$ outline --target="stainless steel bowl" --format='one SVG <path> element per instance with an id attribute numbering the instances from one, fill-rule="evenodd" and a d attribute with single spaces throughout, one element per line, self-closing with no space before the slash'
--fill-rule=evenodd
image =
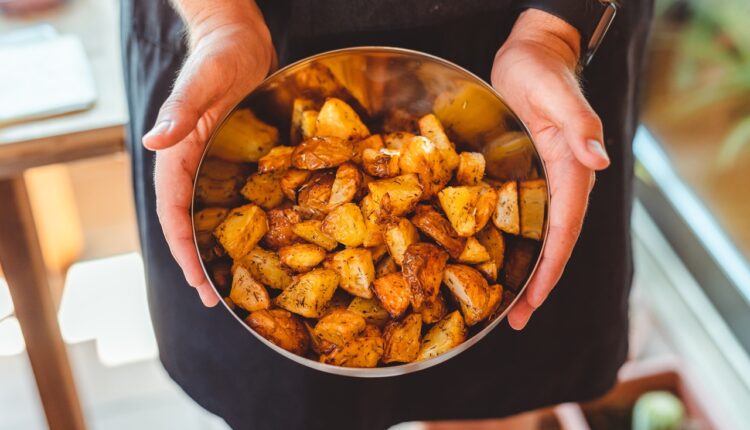
<path id="1" fill-rule="evenodd" d="M 487 161 L 487 175 L 499 180 L 546 178 L 546 170 L 531 140 L 528 130 L 497 93 L 484 81 L 461 67 L 440 58 L 416 51 L 386 47 L 358 47 L 326 52 L 297 62 L 274 73 L 244 99 L 235 109 L 249 107 L 262 120 L 278 127 L 282 141 L 287 138 L 285 131 L 289 129 L 293 99 L 300 96 L 323 98 L 328 96 L 347 97 L 360 113 L 372 123 L 397 110 L 416 115 L 434 112 L 443 123 L 450 137 L 462 149 L 483 152 Z M 512 289 L 516 294 L 510 305 L 492 321 L 472 328 L 466 341 L 443 355 L 424 361 L 369 369 L 339 367 L 325 364 L 288 352 L 265 339 L 250 328 L 236 312 L 223 304 L 239 323 L 266 345 L 291 360 L 317 370 L 334 374 L 358 377 L 386 377 L 406 374 L 428 368 L 448 360 L 470 348 L 498 325 L 526 287 L 538 264 L 548 231 L 547 213 L 541 241 L 511 240 L 506 251 L 506 265 L 514 263 L 512 274 L 508 268 L 500 280 L 506 289 Z M 203 161 L 210 155 L 213 142 L 222 133 L 224 122 L 213 135 L 206 148 L 196 178 L 196 187 L 203 171 Z M 321 83 L 321 73 L 336 80 L 349 92 L 345 95 L 339 94 L 336 89 Z M 201 259 L 202 265 L 217 294 L 224 296 L 212 270 Z M 194 188 L 192 211 L 202 208 Z"/>

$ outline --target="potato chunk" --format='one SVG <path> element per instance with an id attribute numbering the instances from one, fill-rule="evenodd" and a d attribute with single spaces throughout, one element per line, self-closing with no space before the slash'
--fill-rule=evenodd
<path id="1" fill-rule="evenodd" d="M 330 353 L 321 355 L 320 360 L 322 363 L 345 367 L 362 368 L 371 368 L 376 367 L 383 354 L 384 344 L 382 337 L 370 336 L 362 336 L 351 340 L 341 347 L 334 348 Z"/>
<path id="2" fill-rule="evenodd" d="M 253 278 L 250 273 L 246 268 L 240 266 L 235 269 L 232 280 L 232 284 L 229 296 L 233 303 L 249 312 L 270 308 L 270 296 L 264 286 Z"/>
<path id="3" fill-rule="evenodd" d="M 329 210 L 333 209 L 345 203 L 351 202 L 359 191 L 363 180 L 363 175 L 356 166 L 350 163 L 345 163 L 338 167 L 332 187 L 330 197 L 327 206 Z"/>
<path id="4" fill-rule="evenodd" d="M 405 251 L 408 246 L 419 241 L 420 238 L 417 230 L 409 220 L 404 218 L 400 218 L 397 220 L 386 224 L 384 232 L 384 237 L 389 253 L 398 265 L 402 265 Z"/>
<path id="5" fill-rule="evenodd" d="M 457 259 L 459 262 L 471 264 L 478 264 L 490 260 L 490 255 L 487 249 L 474 237 L 468 237 L 466 243 L 466 245 L 463 251 Z"/>
<path id="6" fill-rule="evenodd" d="M 300 142 L 308 139 L 313 136 L 311 134 L 306 135 L 305 131 L 314 133 L 315 122 L 317 118 L 316 104 L 313 100 L 305 98 L 295 98 L 292 105 L 292 112 L 290 132 L 290 141 L 292 145 L 296 145 Z M 311 114 L 305 114 L 305 112 L 312 112 L 313 130 L 310 130 L 309 122 Z"/>
<path id="7" fill-rule="evenodd" d="M 443 278 L 443 271 L 449 255 L 431 243 L 416 243 L 409 246 L 405 252 L 402 266 L 403 274 L 411 290 L 411 300 L 414 308 L 419 308 L 423 302 L 435 298 L 439 292 L 441 282 Z"/>
<path id="8" fill-rule="evenodd" d="M 278 144 L 278 129 L 258 119 L 250 109 L 238 109 L 223 124 L 216 135 L 212 145 L 209 150 L 209 154 L 229 161 L 242 162 L 256 162 Z"/>
<path id="9" fill-rule="evenodd" d="M 375 134 L 354 143 L 354 154 L 352 158 L 352 161 L 357 164 L 362 164 L 362 157 L 365 150 L 369 149 L 374 150 L 378 150 L 384 147 L 383 140 L 379 134 Z"/>
<path id="10" fill-rule="evenodd" d="M 507 181 L 498 188 L 498 198 L 496 207 L 492 219 L 495 226 L 502 231 L 512 234 L 518 235 L 520 232 L 520 223 L 517 185 L 516 181 Z"/>
<path id="11" fill-rule="evenodd" d="M 456 179 L 459 184 L 466 185 L 478 185 L 482 180 L 484 176 L 485 166 L 485 161 L 484 157 L 481 153 L 469 152 L 462 152 L 459 156 L 459 163 L 456 175 Z"/>
<path id="12" fill-rule="evenodd" d="M 424 323 L 429 324 L 435 323 L 447 315 L 449 310 L 442 293 L 439 292 L 437 296 L 430 300 L 423 301 L 421 305 L 417 308 L 414 308 L 414 312 L 419 313 L 421 316 Z"/>
<path id="13" fill-rule="evenodd" d="M 459 311 L 453 311 L 432 327 L 425 335 L 422 340 L 417 358 L 419 360 L 425 360 L 439 356 L 462 343 L 466 339 L 467 331 L 462 317 Z"/>
<path id="14" fill-rule="evenodd" d="M 281 172 L 285 171 L 291 167 L 291 158 L 294 148 L 287 146 L 275 146 L 268 153 L 259 159 L 258 164 L 258 173 L 262 174 L 266 173 Z"/>
<path id="15" fill-rule="evenodd" d="M 399 272 L 394 272 L 382 276 L 376 279 L 373 286 L 376 295 L 382 304 L 383 308 L 394 318 L 398 318 L 404 314 L 410 303 L 411 299 L 411 295 L 410 288 L 402 274 Z"/>
<path id="16" fill-rule="evenodd" d="M 334 137 L 349 141 L 353 141 L 365 138 L 370 135 L 369 130 L 361 120 L 358 114 L 346 103 L 338 98 L 330 97 L 326 101 L 321 108 L 317 117 L 316 136 L 321 136 Z"/>
<path id="17" fill-rule="evenodd" d="M 335 271 L 327 269 L 316 269 L 299 276 L 294 282 L 281 292 L 273 302 L 279 307 L 307 318 L 318 318 L 328 302 L 332 297 L 339 283 L 339 276 Z"/>
<path id="18" fill-rule="evenodd" d="M 245 165 L 241 163 L 228 161 L 218 158 L 207 156 L 200 166 L 199 176 L 216 180 L 226 180 L 230 179 L 239 180 L 244 180 L 247 176 L 249 172 Z"/>
<path id="19" fill-rule="evenodd" d="M 298 355 L 303 355 L 307 352 L 309 345 L 309 336 L 302 322 L 288 311 L 281 309 L 264 309 L 250 313 L 245 320 L 248 325 L 260 335 L 280 347 Z"/>
<path id="20" fill-rule="evenodd" d="M 378 246 L 385 243 L 381 225 L 380 224 L 380 209 L 377 203 L 375 203 L 371 196 L 368 194 L 360 202 L 361 211 L 363 215 L 365 223 L 365 237 L 363 241 L 363 246 L 368 247 Z"/>
<path id="21" fill-rule="evenodd" d="M 281 175 L 279 183 L 282 191 L 287 198 L 293 202 L 297 202 L 297 191 L 310 177 L 312 173 L 309 171 L 290 168 Z"/>
<path id="22" fill-rule="evenodd" d="M 249 271 L 254 279 L 271 288 L 283 290 L 292 283 L 292 277 L 289 271 L 281 262 L 277 254 L 273 252 L 267 251 L 259 247 L 256 247 L 241 259 L 235 261 L 235 266 L 239 266 L 246 267 Z"/>
<path id="23" fill-rule="evenodd" d="M 321 247 L 328 251 L 334 250 L 338 245 L 337 241 L 322 231 L 322 221 L 318 220 L 309 220 L 307 221 L 302 221 L 297 223 L 292 226 L 292 231 L 299 237 L 305 240 Z"/>
<path id="24" fill-rule="evenodd" d="M 366 228 L 363 216 L 358 206 L 352 203 L 346 203 L 331 211 L 325 218 L 322 224 L 322 230 L 331 237 L 348 247 L 356 247 L 362 245 L 366 234 Z"/>
<path id="25" fill-rule="evenodd" d="M 422 197 L 425 199 L 432 197 L 444 187 L 450 181 L 453 170 L 440 151 L 434 143 L 428 139 L 422 136 L 414 136 L 401 150 L 401 154 L 399 165 L 401 172 L 405 174 L 410 173 L 417 174 L 423 189 L 423 193 Z"/>
<path id="26" fill-rule="evenodd" d="M 392 150 L 400 150 L 405 147 L 407 143 L 413 139 L 415 135 L 409 132 L 395 132 L 384 135 L 384 139 L 385 147 Z"/>
<path id="27" fill-rule="evenodd" d="M 343 345 L 350 340 L 354 338 L 366 328 L 366 320 L 359 314 L 346 310 L 336 310 L 321 318 L 316 324 L 313 332 L 316 337 L 323 340 L 339 346 Z"/>
<path id="28" fill-rule="evenodd" d="M 368 184 L 369 191 L 374 204 L 384 213 L 394 216 L 402 216 L 410 211 L 416 204 L 419 200 L 422 194 L 422 187 L 419 182 L 418 176 L 412 173 L 391 178 L 374 181 Z"/>
<path id="29" fill-rule="evenodd" d="M 495 262 L 491 260 L 479 264 L 475 265 L 474 264 L 474 268 L 478 270 L 489 282 L 495 282 L 498 276 L 498 268 Z"/>
<path id="30" fill-rule="evenodd" d="M 267 210 L 275 208 L 283 202 L 285 197 L 279 182 L 279 177 L 273 174 L 261 174 L 257 173 L 250 176 L 241 190 L 241 194 L 249 201 L 258 205 Z"/>
<path id="31" fill-rule="evenodd" d="M 236 178 L 220 179 L 214 179 L 204 176 L 200 176 L 196 183 L 196 196 L 197 200 L 206 205 L 213 206 L 231 206 L 235 204 L 241 199 L 239 194 L 240 182 Z"/>
<path id="32" fill-rule="evenodd" d="M 450 141 L 446 134 L 442 125 L 438 118 L 433 114 L 428 114 L 420 118 L 418 122 L 420 133 L 434 143 L 440 152 L 444 160 L 449 171 L 453 171 L 459 165 L 459 158 L 455 150 L 455 146 Z"/>
<path id="33" fill-rule="evenodd" d="M 459 236 L 466 237 L 472 236 L 486 225 L 494 211 L 498 193 L 492 188 L 485 185 L 469 186 L 445 187 L 438 195 L 441 207 Z"/>
<path id="34" fill-rule="evenodd" d="M 261 208 L 253 204 L 248 204 L 232 209 L 219 226 L 214 231 L 214 235 L 232 259 L 237 259 L 241 258 L 251 251 L 268 230 L 268 220 L 266 215 Z"/>
<path id="35" fill-rule="evenodd" d="M 332 191 L 332 186 L 336 176 L 331 172 L 317 172 L 311 176 L 309 180 L 299 188 L 297 195 L 297 202 L 301 210 L 309 214 L 314 218 L 318 218 L 322 219 L 328 211 L 328 204 Z"/>
<path id="36" fill-rule="evenodd" d="M 348 306 L 347 310 L 355 313 L 363 317 L 370 324 L 380 327 L 384 326 L 390 319 L 389 313 L 376 298 L 366 299 L 359 297 L 355 297 Z"/>
<path id="37" fill-rule="evenodd" d="M 194 213 L 193 222 L 196 232 L 211 232 L 226 218 L 228 211 L 226 208 L 215 207 L 211 208 L 205 208 Z"/>
<path id="38" fill-rule="evenodd" d="M 490 256 L 490 260 L 495 263 L 496 271 L 499 271 L 503 266 L 505 258 L 505 240 L 502 234 L 491 223 L 484 227 L 475 237 L 488 252 Z"/>
<path id="39" fill-rule="evenodd" d="M 303 142 L 294 148 L 292 155 L 292 165 L 296 168 L 306 170 L 319 170 L 338 166 L 350 160 L 353 155 L 353 150 L 352 143 L 346 140 L 335 137 L 327 136 L 317 136 Z"/>
<path id="40" fill-rule="evenodd" d="M 378 262 L 376 266 L 376 278 L 378 278 L 394 272 L 398 272 L 400 268 L 395 261 L 390 255 L 386 255 L 383 259 Z"/>
<path id="41" fill-rule="evenodd" d="M 282 263 L 293 270 L 299 273 L 306 272 L 310 270 L 322 262 L 326 255 L 325 250 L 318 246 L 313 244 L 304 243 L 300 243 L 283 247 L 278 250 L 279 257 Z"/>
<path id="42" fill-rule="evenodd" d="M 452 226 L 450 222 L 431 206 L 427 205 L 419 205 L 416 210 L 415 214 L 412 218 L 412 222 L 416 227 L 443 247 L 449 254 L 454 259 L 459 257 L 466 247 L 466 239 L 460 237 Z"/>
<path id="43" fill-rule="evenodd" d="M 472 326 L 482 320 L 487 314 L 489 295 L 488 283 L 482 275 L 476 270 L 468 266 L 462 265 L 449 265 L 445 268 L 443 281 L 459 304 L 467 326 Z"/>
<path id="44" fill-rule="evenodd" d="M 386 327 L 384 331 L 384 340 L 385 344 L 383 357 L 382 359 L 383 363 L 401 362 L 406 363 L 416 360 L 419 352 L 422 323 L 422 317 L 418 314 L 409 314 L 402 322 L 395 321 L 391 321 Z"/>
<path id="45" fill-rule="evenodd" d="M 399 164 L 400 158 L 400 152 L 396 150 L 386 149 L 380 149 L 376 150 L 367 148 L 362 152 L 362 163 L 364 171 L 370 175 L 381 178 L 390 178 L 400 175 L 400 170 Z"/>
<path id="46" fill-rule="evenodd" d="M 346 291 L 355 296 L 369 299 L 374 296 L 370 287 L 375 277 L 375 270 L 371 255 L 369 250 L 361 248 L 349 248 L 336 253 L 331 260 L 331 266 L 339 275 L 340 279 L 339 286 Z"/>
<path id="47" fill-rule="evenodd" d="M 524 237 L 537 240 L 541 239 L 544 223 L 545 211 L 547 196 L 546 182 L 543 179 L 520 181 L 519 190 L 521 235 Z"/>
<path id="48" fill-rule="evenodd" d="M 489 295 L 487 305 L 485 310 L 485 314 L 482 316 L 482 320 L 486 320 L 489 321 L 495 318 L 499 314 L 498 311 L 502 306 L 505 294 L 504 288 L 499 284 L 495 284 L 488 287 Z"/>
<path id="49" fill-rule="evenodd" d="M 287 208 L 283 209 L 273 209 L 268 212 L 268 231 L 263 239 L 263 244 L 269 248 L 276 250 L 282 247 L 291 245 L 300 241 L 293 231 L 293 226 L 302 221 L 300 213 L 292 208 Z"/>

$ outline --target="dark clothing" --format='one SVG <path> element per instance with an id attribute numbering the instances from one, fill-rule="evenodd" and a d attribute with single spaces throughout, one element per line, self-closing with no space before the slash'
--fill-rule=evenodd
<path id="1" fill-rule="evenodd" d="M 581 237 L 560 283 L 523 332 L 515 332 L 504 322 L 471 349 L 445 363 L 414 374 L 386 379 L 358 379 L 320 373 L 285 359 L 256 340 L 222 307 L 204 308 L 194 290 L 186 284 L 165 243 L 155 210 L 152 153 L 141 149 L 140 137 L 151 127 L 185 56 L 181 22 L 165 0 L 123 0 L 123 50 L 130 115 L 130 147 L 141 242 L 149 290 L 149 303 L 162 361 L 168 372 L 192 398 L 236 428 L 333 429 L 385 428 L 400 421 L 497 417 L 556 403 L 589 399 L 600 395 L 612 385 L 627 352 L 628 298 L 632 276 L 630 228 L 633 164 L 631 144 L 637 121 L 638 78 L 651 11 L 651 0 L 631 0 L 624 3 L 605 41 L 582 78 L 587 97 L 602 120 L 612 167 L 599 174 Z M 360 45 L 387 45 L 417 49 L 448 59 L 488 80 L 495 51 L 501 46 L 513 23 L 510 1 L 322 1 L 276 0 L 261 4 L 277 48 L 281 65 L 330 49 Z M 457 3 L 468 5 L 465 9 L 453 7 Z"/>

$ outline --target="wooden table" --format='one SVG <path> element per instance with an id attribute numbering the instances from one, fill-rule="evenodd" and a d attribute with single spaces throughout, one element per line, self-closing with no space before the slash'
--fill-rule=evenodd
<path id="1" fill-rule="evenodd" d="M 0 17 L 0 32 L 41 22 L 50 23 L 61 34 L 77 34 L 83 42 L 92 66 L 98 94 L 96 105 L 87 111 L 0 128 L 0 242 L 0 263 L 8 283 L 17 318 L 20 324 L 49 427 L 54 430 L 76 430 L 86 428 L 64 344 L 57 321 L 57 312 L 49 286 L 49 281 L 38 239 L 23 174 L 28 168 L 107 154 L 122 151 L 127 117 L 120 61 L 118 8 L 116 0 L 69 0 L 66 4 L 53 10 L 21 18 Z"/>

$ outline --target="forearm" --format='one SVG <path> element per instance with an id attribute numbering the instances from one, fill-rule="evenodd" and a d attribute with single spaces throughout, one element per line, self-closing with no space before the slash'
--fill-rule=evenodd
<path id="1" fill-rule="evenodd" d="M 256 32 L 259 38 L 270 45 L 270 35 L 261 12 L 254 0 L 171 0 L 172 5 L 185 22 L 189 44 L 193 48 L 197 42 L 211 33 L 236 26 L 241 26 Z"/>

